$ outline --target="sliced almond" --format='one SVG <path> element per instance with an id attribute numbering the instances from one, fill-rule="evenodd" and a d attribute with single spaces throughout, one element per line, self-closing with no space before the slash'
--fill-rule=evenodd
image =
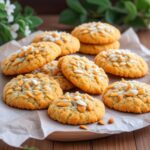
<path id="1" fill-rule="evenodd" d="M 20 58 L 21 57 L 24 57 L 25 56 L 25 52 L 23 51 L 22 51 L 18 54 Z"/>
<path id="2" fill-rule="evenodd" d="M 71 103 L 67 101 L 59 101 L 56 105 L 60 107 L 67 107 L 71 105 Z"/>
<path id="3" fill-rule="evenodd" d="M 52 36 L 56 38 L 56 37 L 60 36 L 56 33 L 52 33 Z"/>
<path id="4" fill-rule="evenodd" d="M 104 119 L 103 121 L 102 119 L 98 121 L 98 124 L 101 125 L 105 125 Z"/>
<path id="5" fill-rule="evenodd" d="M 11 64 L 14 66 L 15 66 L 21 63 L 22 62 L 18 59 L 17 59 Z"/>
<path id="6" fill-rule="evenodd" d="M 145 93 L 145 90 L 141 88 L 142 89 L 138 89 L 138 94 L 141 95 Z"/>
<path id="7" fill-rule="evenodd" d="M 113 97 L 118 96 L 118 93 L 112 93 L 109 95 Z"/>
<path id="8" fill-rule="evenodd" d="M 89 128 L 85 125 L 80 125 L 80 129 L 88 130 L 87 129 Z"/>
<path id="9" fill-rule="evenodd" d="M 86 107 L 85 106 L 77 105 L 77 110 L 82 113 L 86 111 Z"/>
<path id="10" fill-rule="evenodd" d="M 13 89 L 8 89 L 6 93 L 7 94 L 11 94 L 13 91 Z"/>
<path id="11" fill-rule="evenodd" d="M 93 106 L 89 104 L 88 103 L 87 109 L 88 111 L 92 111 L 93 110 Z"/>
<path id="12" fill-rule="evenodd" d="M 19 86 L 22 86 L 23 84 L 23 80 L 19 80 L 18 83 Z"/>
<path id="13" fill-rule="evenodd" d="M 26 94 L 30 97 L 34 97 L 32 93 L 30 91 L 26 91 Z"/>
<path id="14" fill-rule="evenodd" d="M 57 39 L 56 44 L 61 45 L 62 45 L 63 41 L 62 43 L 62 40 L 58 40 Z"/>
<path id="15" fill-rule="evenodd" d="M 113 124 L 115 122 L 113 117 L 111 117 L 110 119 L 109 117 L 108 124 Z"/>
<path id="16" fill-rule="evenodd" d="M 90 31 L 86 29 L 85 29 L 81 31 L 83 32 L 81 33 L 88 33 Z"/>
<path id="17" fill-rule="evenodd" d="M 27 90 L 28 89 L 30 88 L 30 85 L 27 83 L 25 83 L 24 86 Z"/>
<path id="18" fill-rule="evenodd" d="M 126 86 L 126 91 L 131 89 L 132 88 L 131 84 L 128 84 L 127 88 Z"/>
<path id="19" fill-rule="evenodd" d="M 34 56 L 32 55 L 28 55 L 26 58 L 26 60 L 29 60 L 34 58 Z"/>

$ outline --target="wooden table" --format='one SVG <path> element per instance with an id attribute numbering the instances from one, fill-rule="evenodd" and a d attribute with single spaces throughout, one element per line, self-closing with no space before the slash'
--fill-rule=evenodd
<path id="1" fill-rule="evenodd" d="M 38 148 L 40 150 L 150 150 L 150 141 L 149 143 L 150 137 L 150 127 L 146 127 L 146 128 L 141 129 L 133 132 L 120 134 L 118 135 L 113 135 L 105 138 L 94 140 L 89 141 L 73 142 L 58 142 L 54 141 L 42 140 L 43 141 L 31 139 L 27 141 L 24 145 L 28 145 L 29 146 Z M 41 16 L 44 20 L 44 24 L 39 28 L 45 30 L 55 29 L 64 30 L 68 28 L 67 26 L 62 25 L 58 24 L 58 17 L 56 16 Z M 138 34 L 140 39 L 143 44 L 149 48 L 150 48 L 150 31 L 146 30 L 144 31 L 139 31 Z M 0 150 L 18 150 L 20 149 L 10 147 L 2 142 L 0 142 Z"/>

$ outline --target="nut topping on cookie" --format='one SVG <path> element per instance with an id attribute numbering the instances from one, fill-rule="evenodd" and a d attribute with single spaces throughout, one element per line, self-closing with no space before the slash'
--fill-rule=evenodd
<path id="1" fill-rule="evenodd" d="M 22 109 L 29 109 L 33 110 L 38 109 L 44 109 L 48 107 L 50 103 L 56 99 L 58 97 L 62 95 L 62 91 L 58 83 L 53 79 L 49 79 L 48 76 L 38 73 L 40 74 L 32 74 L 20 75 L 13 79 L 5 85 L 3 93 L 3 98 L 4 102 L 10 106 Z"/>
<path id="2" fill-rule="evenodd" d="M 105 88 L 107 87 L 108 83 L 108 78 L 106 74 L 105 73 L 102 68 L 99 68 L 96 64 L 85 57 L 73 56 L 65 56 L 59 61 L 60 67 L 62 72 L 68 80 L 69 80 L 76 86 L 82 90 L 92 94 L 98 94 L 102 93 Z"/>
<path id="3" fill-rule="evenodd" d="M 100 52 L 96 57 L 95 60 L 95 62 L 98 66 L 103 68 L 106 72 L 116 75 L 124 77 L 128 77 L 133 78 L 141 77 L 147 74 L 148 70 L 148 66 L 146 62 L 145 62 L 143 58 L 134 53 L 133 53 L 128 50 L 121 50 L 123 49 L 117 50 L 111 49 L 109 50 Z"/>
<path id="4" fill-rule="evenodd" d="M 48 114 L 50 117 L 51 118 L 58 121 L 62 123 L 69 124 L 77 125 L 78 124 L 86 124 L 94 122 L 96 122 L 100 119 L 102 119 L 105 113 L 105 109 L 103 103 L 99 100 L 96 99 L 92 97 L 87 94 L 82 94 L 78 92 L 74 93 L 68 93 L 67 91 L 67 93 L 52 103 L 50 105 L 48 109 Z"/>
<path id="5" fill-rule="evenodd" d="M 44 32 L 38 35 L 33 39 L 33 43 L 36 43 L 41 41 L 52 42 L 56 43 L 59 47 L 60 45 L 61 51 L 62 49 L 61 55 L 65 55 L 77 52 L 78 50 L 79 52 L 80 44 L 79 40 L 70 34 L 66 32 L 56 31 L 47 31 L 45 32 Z"/>
<path id="6" fill-rule="evenodd" d="M 103 100 L 105 104 L 109 107 L 114 109 L 117 110 L 125 112 L 141 113 L 148 112 L 150 111 L 150 106 L 149 108 L 150 103 L 149 98 L 150 100 L 150 85 L 140 82 L 132 80 L 133 81 L 125 81 L 125 80 L 123 81 L 115 82 L 107 87 L 104 92 L 103 96 Z"/>

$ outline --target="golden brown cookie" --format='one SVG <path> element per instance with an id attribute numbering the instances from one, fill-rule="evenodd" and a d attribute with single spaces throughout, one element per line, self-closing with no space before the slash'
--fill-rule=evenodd
<path id="1" fill-rule="evenodd" d="M 133 53 L 128 50 L 116 50 L 110 49 L 112 50 L 103 51 L 98 54 L 95 59 L 95 63 L 100 67 L 102 67 L 106 72 L 119 76 L 125 77 L 136 78 L 141 77 L 147 74 L 148 70 L 148 66 L 146 62 L 145 62 L 143 58 L 134 53 Z"/>
<path id="2" fill-rule="evenodd" d="M 114 42 L 109 44 L 97 45 L 99 44 L 86 44 L 82 43 L 80 44 L 80 48 L 79 52 L 86 54 L 96 55 L 97 54 L 102 51 L 110 49 L 118 49 L 120 47 L 120 43 L 117 41 Z"/>
<path id="3" fill-rule="evenodd" d="M 47 75 L 40 73 L 36 74 L 33 74 L 19 75 L 15 78 L 14 78 L 9 82 L 5 85 L 3 92 L 3 100 L 7 105 L 18 108 L 23 109 L 28 109 L 32 110 L 39 109 L 44 109 L 48 107 L 50 103 L 56 99 L 63 94 L 62 90 L 59 85 L 55 80 L 51 78 L 50 80 Z"/>
<path id="4" fill-rule="evenodd" d="M 60 55 L 61 51 L 60 47 L 54 43 L 50 42 L 40 42 L 38 43 L 34 43 L 28 46 L 24 46 L 19 50 L 15 53 L 9 56 L 5 59 L 4 60 L 1 64 L 2 72 L 6 75 L 13 75 L 25 73 L 28 73 L 36 69 L 53 60 Z"/>
<path id="5" fill-rule="evenodd" d="M 66 55 L 73 53 L 76 53 L 78 50 L 79 52 L 80 44 L 79 40 L 70 34 L 65 32 L 55 31 L 48 31 L 50 32 L 45 32 L 41 34 L 36 36 L 33 40 L 33 42 L 48 41 L 53 42 L 60 46 L 61 50 L 62 50 L 61 55 L 61 56 Z"/>
<path id="6" fill-rule="evenodd" d="M 75 56 L 71 55 L 73 56 L 65 56 L 60 60 L 61 62 L 59 66 L 60 66 L 62 72 L 68 80 L 72 82 L 75 86 L 88 93 L 94 94 L 98 94 L 102 93 L 107 86 L 108 84 L 108 78 L 106 74 L 105 73 L 102 68 L 99 68 L 96 64 L 85 57 L 82 57 L 74 55 Z"/>
<path id="7" fill-rule="evenodd" d="M 103 100 L 106 105 L 111 108 L 117 110 L 125 112 L 140 113 L 150 112 L 150 85 L 140 82 L 132 80 L 133 81 L 127 81 L 123 80 L 123 81 L 116 82 L 108 86 L 103 94 Z"/>
<path id="8" fill-rule="evenodd" d="M 72 32 L 72 35 L 78 38 L 80 42 L 88 44 L 107 44 L 117 41 L 120 37 L 120 31 L 118 29 L 111 25 L 106 23 L 98 22 L 93 22 L 89 23 L 85 23 L 80 25 L 76 27 L 75 28 Z"/>
<path id="9" fill-rule="evenodd" d="M 34 71 L 33 72 L 33 73 L 37 73 L 39 72 L 49 75 L 49 77 L 53 77 L 60 85 L 60 87 L 64 90 L 70 90 L 74 88 L 74 85 L 69 81 L 68 81 L 62 73 L 58 66 L 58 61 L 55 61 L 55 60 L 51 62 L 38 69 Z"/>
<path id="10" fill-rule="evenodd" d="M 99 100 L 90 96 L 87 94 L 82 94 L 78 92 L 74 93 L 67 93 L 52 103 L 50 105 L 48 109 L 48 114 L 50 117 L 51 118 L 65 124 L 77 125 L 84 124 L 92 123 L 96 122 L 104 117 L 105 113 L 105 108 L 103 103 Z"/>

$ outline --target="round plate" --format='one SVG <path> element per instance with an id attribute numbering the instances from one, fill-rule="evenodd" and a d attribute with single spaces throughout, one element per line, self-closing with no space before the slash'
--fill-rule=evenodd
<path id="1" fill-rule="evenodd" d="M 47 137 L 48 140 L 61 141 L 79 141 L 88 140 L 100 138 L 105 137 L 111 135 L 109 134 L 110 135 L 106 134 L 99 134 L 86 131 L 80 132 L 61 132 L 57 131 L 59 132 L 55 132 L 51 134 Z"/>

